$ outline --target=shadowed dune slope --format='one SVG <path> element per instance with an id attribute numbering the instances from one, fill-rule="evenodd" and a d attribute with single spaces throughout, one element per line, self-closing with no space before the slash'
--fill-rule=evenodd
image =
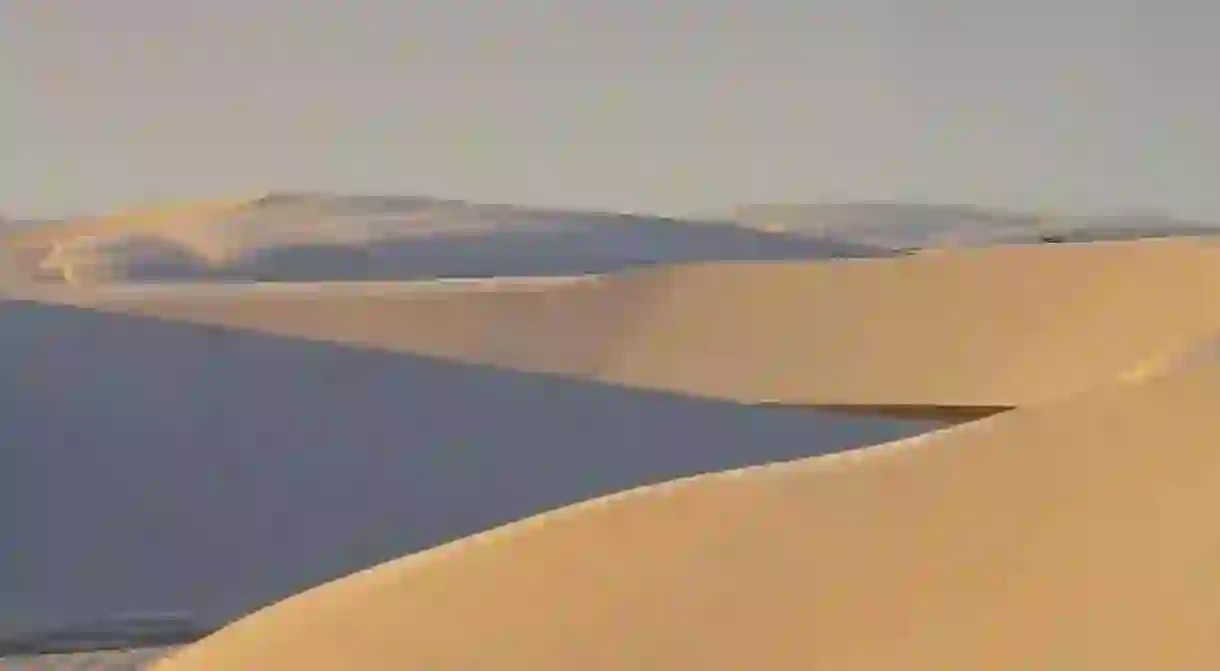
<path id="1" fill-rule="evenodd" d="M 393 558 L 536 513 L 620 489 L 687 475 L 834 451 L 918 433 L 937 424 L 839 416 L 826 412 L 753 408 L 312 342 L 9 300 L 0 304 L 0 469 L 0 627 L 68 624 L 134 612 L 187 612 L 203 624 L 220 623 L 311 585 Z"/>
<path id="2" fill-rule="evenodd" d="M 65 292 L 47 298 L 98 307 L 409 352 L 743 402 L 874 408 L 917 414 L 926 409 L 979 414 L 1056 397 L 1141 369 L 1220 329 L 1220 246 L 1191 239 L 965 250 L 879 260 L 762 264 L 700 264 L 633 271 L 585 281 L 544 285 L 477 283 L 439 289 L 428 285 L 315 286 L 308 291 L 273 287 L 239 291 Z"/>
<path id="3" fill-rule="evenodd" d="M 1220 394 L 1220 368 L 1215 360 L 1136 383 L 1120 383 L 896 444 L 841 455 L 707 476 L 641 489 L 545 515 L 388 564 L 299 595 L 233 625 L 154 668 L 162 671 L 256 668 L 268 671 L 341 668 L 482 669 L 742 669 L 868 671 L 879 669 L 1202 669 L 1220 665 L 1220 537 L 1211 532 L 1220 494 L 1220 423 L 1214 401 Z"/>

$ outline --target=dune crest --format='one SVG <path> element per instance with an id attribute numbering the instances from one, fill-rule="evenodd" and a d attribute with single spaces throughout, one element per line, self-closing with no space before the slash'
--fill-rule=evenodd
<path id="1" fill-rule="evenodd" d="M 0 301 L 0 538 L 21 552 L 0 552 L 0 631 L 10 618 L 23 628 L 94 620 L 129 611 L 186 613 L 203 626 L 217 626 L 308 587 L 388 560 L 591 497 L 683 476 L 841 450 L 919 433 L 938 425 L 783 408 L 756 408 L 458 364 L 421 357 L 17 301 Z"/>
<path id="2" fill-rule="evenodd" d="M 862 449 L 854 461 L 841 455 L 707 476 L 622 494 L 423 553 L 311 590 L 253 615 L 154 667 L 162 671 L 228 668 L 300 669 L 401 667 L 439 669 L 728 669 L 1207 668 L 1219 663 L 1220 540 L 1207 531 L 1220 488 L 1220 461 L 1213 450 L 1220 426 L 1211 401 L 1220 393 L 1220 364 L 1210 363 L 1128 384 L 1119 384 L 955 428 L 902 445 Z"/>
<path id="3" fill-rule="evenodd" d="M 107 290 L 48 294 L 46 299 L 91 307 L 392 350 L 734 401 L 973 416 L 1054 398 L 1117 379 L 1142 364 L 1186 348 L 1220 329 L 1220 312 L 1210 308 L 1220 300 L 1220 246 L 1193 239 L 968 250 L 885 259 L 776 263 L 708 263 L 639 269 L 580 282 L 525 285 L 474 283 L 434 292 L 416 284 L 384 284 L 360 297 L 347 292 L 277 290 L 196 292 L 148 291 L 137 297 Z"/>

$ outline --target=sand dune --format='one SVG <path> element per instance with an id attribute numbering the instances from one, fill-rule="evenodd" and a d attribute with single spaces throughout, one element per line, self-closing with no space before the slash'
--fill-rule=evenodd
<path id="1" fill-rule="evenodd" d="M 1220 474 L 1210 449 L 1220 429 L 1210 410 L 1220 385 L 1215 335 L 1220 332 L 1220 244 L 1179 240 L 952 250 L 889 259 L 664 265 L 597 276 L 454 281 L 124 284 L 131 274 L 92 274 L 93 288 L 0 283 L 0 410 L 0 456 L 0 535 L 23 551 L 0 556 L 0 623 L 58 623 L 135 610 L 184 610 L 220 623 L 309 586 L 400 556 L 404 558 L 297 595 L 234 625 L 158 667 L 166 671 L 335 668 L 546 669 L 1208 668 L 1220 661 L 1220 544 L 1205 532 Z M 274 210 L 291 234 L 304 213 L 321 206 L 325 234 L 302 233 L 310 250 L 382 245 L 369 217 L 470 207 L 445 201 L 360 198 L 347 203 L 295 195 L 188 211 L 174 224 L 71 223 L 83 232 L 55 253 L 91 256 L 91 269 L 152 268 L 183 248 L 193 251 L 158 277 L 189 279 L 186 268 L 235 267 L 233 248 L 292 252 L 276 277 L 315 280 L 316 259 L 271 226 L 245 239 L 224 232 L 239 212 Z M 414 219 L 413 241 L 501 235 L 506 219 L 484 218 L 464 229 Z M 522 216 L 510 234 L 551 235 L 566 222 Z M 26 261 L 53 236 L 21 246 L 8 236 L 0 252 Z M 905 441 L 874 445 L 1017 406 L 1016 410 Z M 165 230 L 198 232 L 162 249 Z M 859 412 L 942 420 L 879 420 Z"/>
<path id="2" fill-rule="evenodd" d="M 1033 244 L 1045 241 L 1068 242 L 1087 242 L 1175 237 L 1220 236 L 1220 224 L 1180 219 L 1169 215 L 1136 213 L 1107 215 L 1044 215 L 988 209 L 975 206 L 872 202 L 851 203 L 746 205 L 736 208 L 727 216 L 745 226 L 768 231 L 811 234 L 828 239 L 896 249 L 991 246 L 1005 244 Z"/>
<path id="3" fill-rule="evenodd" d="M 379 284 L 376 291 L 290 291 L 269 287 L 255 291 L 76 291 L 44 296 L 48 299 L 120 311 L 394 350 L 750 403 L 770 403 L 971 416 L 1053 398 L 1138 371 L 1220 329 L 1220 246 L 1192 239 L 964 250 L 880 260 L 765 264 L 699 264 L 634 271 L 581 282 L 550 284 L 465 284 L 443 291 L 420 291 L 420 285 Z"/>
<path id="4" fill-rule="evenodd" d="M 1066 217 L 1045 226 L 1040 236 L 1057 238 L 1064 242 L 1088 242 L 1176 237 L 1211 237 L 1220 236 L 1220 224 L 1200 221 L 1185 220 L 1165 215 L 1150 215 L 1128 214 L 1126 215 Z"/>
<path id="5" fill-rule="evenodd" d="M 36 249 L 40 251 L 51 248 L 55 243 L 79 237 L 97 238 L 112 235 L 178 229 L 187 230 L 216 222 L 239 211 L 252 201 L 240 198 L 223 200 L 184 202 L 134 209 L 103 216 L 82 217 L 59 221 L 46 221 L 35 227 L 25 227 L 7 233 L 3 238 L 4 246 L 20 249 Z"/>
<path id="6" fill-rule="evenodd" d="M 13 274 L 29 278 L 62 276 L 63 272 L 54 262 L 43 265 L 49 256 L 54 259 L 60 247 L 86 244 L 96 248 L 109 239 L 161 239 L 160 232 L 166 230 L 178 231 L 187 236 L 236 213 L 249 203 L 249 199 L 188 202 L 140 208 L 105 216 L 82 217 L 56 221 L 44 221 L 34 225 L 11 228 L 0 232 L 0 258 Z M 173 247 L 173 240 L 160 240 L 161 247 Z"/>
<path id="7" fill-rule="evenodd" d="M 1220 393 L 1220 364 L 1201 365 L 1012 412 L 907 442 L 848 454 L 700 477 L 632 491 L 545 515 L 388 564 L 307 592 L 245 619 L 155 667 L 160 671 L 235 669 L 425 668 L 430 669 L 863 669 L 1202 669 L 1220 665 L 1220 541 L 1209 530 L 1220 487 L 1220 464 L 1214 448 L 1220 429 L 1213 402 Z"/>
<path id="8" fill-rule="evenodd" d="M 974 206 L 873 202 L 797 204 L 756 204 L 739 206 L 729 214 L 729 218 L 745 226 L 757 229 L 823 236 L 833 239 L 893 248 L 978 246 L 1014 241 L 1035 241 L 1043 219 L 1031 214 L 990 210 Z"/>
<path id="9" fill-rule="evenodd" d="M 752 408 L 446 363 L 417 357 L 9 300 L 0 304 L 0 533 L 7 550 L 0 555 L 0 628 L 66 624 L 134 612 L 186 612 L 203 624 L 217 624 L 322 581 L 549 509 L 640 484 L 767 461 L 831 452 L 917 433 L 936 424 L 847 417 L 823 412 Z"/>
<path id="10" fill-rule="evenodd" d="M 66 222 L 7 237 L 4 245 L 17 251 L 27 267 L 35 265 L 43 277 L 61 277 L 74 285 L 126 281 L 292 281 L 412 279 L 455 276 L 552 275 L 607 271 L 653 263 L 729 259 L 785 259 L 880 255 L 888 252 L 867 246 L 746 230 L 728 223 L 698 222 L 637 215 L 552 210 L 406 197 L 340 196 L 319 194 L 281 194 L 219 207 L 192 207 Z"/>

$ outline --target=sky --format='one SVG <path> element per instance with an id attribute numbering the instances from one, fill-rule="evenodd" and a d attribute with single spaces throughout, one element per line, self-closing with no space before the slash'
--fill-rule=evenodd
<path id="1" fill-rule="evenodd" d="M 166 201 L 254 196 L 275 190 L 437 196 L 487 202 L 674 214 L 714 211 L 742 203 L 870 200 L 974 204 L 1045 211 L 1098 212 L 1152 210 L 1220 221 L 1220 90 L 1214 65 L 1220 61 L 1220 4 L 1206 0 L 841 0 L 482 0 L 361 0 L 352 3 L 293 0 L 0 0 L 0 214 L 35 217 L 93 213 Z"/>

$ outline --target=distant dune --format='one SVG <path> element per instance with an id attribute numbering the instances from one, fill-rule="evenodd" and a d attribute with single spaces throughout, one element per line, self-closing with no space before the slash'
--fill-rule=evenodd
<path id="1" fill-rule="evenodd" d="M 4 245 L 23 249 L 49 249 L 57 242 L 79 237 L 103 237 L 117 234 L 155 232 L 168 228 L 189 229 L 211 223 L 240 210 L 249 201 L 241 199 L 188 202 L 137 209 L 104 216 L 83 217 L 57 221 L 45 221 L 36 226 L 24 227 L 4 236 Z"/>
<path id="2" fill-rule="evenodd" d="M 0 555 L 0 624 L 57 625 L 134 611 L 187 612 L 203 624 L 218 624 L 323 581 L 536 513 L 621 489 L 698 473 L 842 450 L 917 433 L 939 424 L 853 417 L 815 411 L 751 408 L 263 335 L 8 300 L 0 306 L 0 530 L 7 550 Z"/>
<path id="3" fill-rule="evenodd" d="M 838 671 L 889 669 L 1203 669 L 1220 665 L 1220 542 L 1210 530 L 1220 497 L 1220 461 L 1215 456 L 1220 368 L 1214 360 L 1138 383 L 1118 384 L 901 443 L 841 455 L 713 475 L 640 489 L 525 521 L 376 568 L 307 592 L 247 618 L 156 666 L 157 671 L 368 668 L 487 669 L 822 669 Z"/>
<path id="4" fill-rule="evenodd" d="M 636 215 L 551 210 L 406 197 L 334 196 L 319 194 L 277 194 L 254 200 L 184 206 L 50 224 L 4 237 L 0 243 L 19 258 L 28 275 L 83 284 L 135 281 L 282 281 L 373 280 L 520 275 L 562 275 L 616 270 L 633 266 L 690 261 L 792 259 L 882 255 L 890 252 L 861 244 L 829 242 L 801 236 L 752 231 L 724 222 L 698 222 Z"/>
<path id="5" fill-rule="evenodd" d="M 814 235 L 892 248 L 963 246 L 976 246 L 994 243 L 1036 231 L 1040 221 L 1036 215 L 994 211 L 967 205 L 933 205 L 898 203 L 855 203 L 791 204 L 761 204 L 740 206 L 729 213 L 729 218 L 749 227 L 772 231 Z"/>
<path id="6" fill-rule="evenodd" d="M 1220 224 L 1205 222 L 1184 220 L 1162 215 L 1113 215 L 1089 217 L 1067 217 L 1048 226 L 1042 233 L 1043 237 L 1054 237 L 1063 242 L 1094 242 L 1110 240 L 1125 240 L 1170 237 L 1220 237 Z"/>
<path id="7" fill-rule="evenodd" d="M 895 249 L 992 246 L 1002 244 L 1034 244 L 1044 242 L 1087 242 L 1168 237 L 1220 236 L 1220 224 L 1185 220 L 1163 215 L 1122 214 L 1094 216 L 1046 215 L 985 209 L 976 206 L 869 202 L 852 203 L 743 205 L 730 212 L 728 218 L 751 228 L 776 232 L 816 235 L 820 238 Z"/>
<path id="8" fill-rule="evenodd" d="M 641 270 L 574 283 L 455 285 L 443 291 L 422 291 L 419 284 L 383 284 L 368 292 L 263 288 L 256 291 L 69 291 L 43 297 L 103 309 L 297 336 L 736 401 L 851 408 L 943 416 L 975 416 L 1060 396 L 1129 374 L 1220 329 L 1220 312 L 1209 308 L 1220 300 L 1220 244 L 1177 240 L 973 249 L 878 260 L 769 264 L 700 264 Z"/>

